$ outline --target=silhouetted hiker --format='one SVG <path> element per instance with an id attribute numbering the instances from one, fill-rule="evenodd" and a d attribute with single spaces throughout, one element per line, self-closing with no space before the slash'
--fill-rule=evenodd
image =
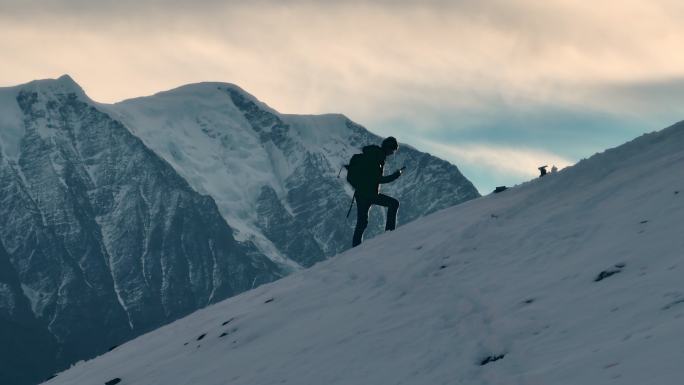
<path id="1" fill-rule="evenodd" d="M 381 146 L 371 145 L 363 147 L 362 154 L 355 154 L 347 167 L 347 179 L 355 190 L 353 199 L 357 201 L 357 222 L 353 237 L 352 246 L 354 247 L 360 244 L 365 230 L 368 224 L 368 216 L 370 207 L 374 204 L 388 208 L 385 230 L 394 230 L 396 226 L 396 217 L 400 202 L 396 199 L 380 193 L 380 184 L 392 182 L 398 178 L 405 167 L 385 177 L 383 174 L 386 157 L 393 154 L 398 148 L 398 143 L 394 137 L 389 137 L 383 140 Z"/>
<path id="2" fill-rule="evenodd" d="M 540 172 L 540 177 L 542 177 L 546 175 L 547 174 L 547 170 L 545 169 L 549 166 L 547 165 L 543 165 L 545 166 L 538 167 L 538 169 Z"/>

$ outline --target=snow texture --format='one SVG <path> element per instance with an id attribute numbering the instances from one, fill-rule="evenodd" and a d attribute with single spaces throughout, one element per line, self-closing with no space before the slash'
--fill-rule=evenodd
<path id="1" fill-rule="evenodd" d="M 216 304 L 127 343 L 94 360 L 82 362 L 46 383 L 51 385 L 101 383 L 116 377 L 126 384 L 166 385 L 341 384 L 593 384 L 668 385 L 681 383 L 684 348 L 681 325 L 684 319 L 684 240 L 681 223 L 684 216 L 684 122 L 594 156 L 560 172 L 419 219 L 311 268 Z M 602 272 L 620 271 L 598 279 Z"/>

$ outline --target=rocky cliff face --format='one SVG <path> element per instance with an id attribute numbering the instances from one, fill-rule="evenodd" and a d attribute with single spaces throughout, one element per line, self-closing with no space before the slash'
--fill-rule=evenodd
<path id="1" fill-rule="evenodd" d="M 50 334 L 41 322 L 37 320 L 31 309 L 31 305 L 22 290 L 21 283 L 5 249 L 0 242 L 0 341 L 3 345 L 0 349 L 0 384 L 13 384 L 34 383 L 45 378 L 44 373 L 56 368 L 55 361 L 57 350 L 57 344 L 54 336 Z"/>
<path id="2" fill-rule="evenodd" d="M 3 126 L 3 150 L 0 156 L 0 204 L 0 240 L 7 252 L 7 262 L 13 268 L 6 273 L 3 305 L 14 301 L 16 312 L 22 311 L 22 301 L 29 304 L 35 327 L 41 330 L 32 341 L 44 336 L 57 342 L 58 354 L 52 362 L 31 361 L 39 372 L 84 358 L 213 302 L 277 278 L 281 275 L 280 268 L 248 242 L 237 242 L 211 197 L 199 194 L 163 160 L 146 147 L 121 124 L 99 109 L 69 77 L 63 77 L 58 80 L 33 82 L 23 86 L 2 90 L 2 101 L 7 103 L 9 93 L 14 96 L 14 106 L 2 108 L 20 118 L 20 127 Z M 43 350 L 42 343 L 31 344 L 28 338 L 24 346 L 33 352 Z M 32 317 L 17 313 L 8 320 Z M 11 136 L 20 140 L 5 140 Z"/>

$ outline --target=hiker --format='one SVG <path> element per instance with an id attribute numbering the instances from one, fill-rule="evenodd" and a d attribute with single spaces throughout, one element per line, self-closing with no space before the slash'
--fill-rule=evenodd
<path id="1" fill-rule="evenodd" d="M 357 221 L 353 237 L 352 248 L 362 243 L 363 234 L 368 224 L 369 209 L 374 204 L 388 208 L 385 230 L 390 231 L 395 229 L 397 212 L 399 207 L 399 200 L 379 193 L 380 189 L 379 185 L 383 183 L 389 183 L 397 179 L 402 173 L 404 167 L 387 176 L 383 175 L 386 157 L 393 154 L 398 148 L 398 143 L 394 137 L 388 137 L 382 141 L 381 146 L 371 145 L 363 147 L 362 153 L 354 156 L 348 167 L 348 179 L 355 189 L 354 199 L 357 203 Z"/>
<path id="2" fill-rule="evenodd" d="M 547 170 L 545 169 L 549 166 L 547 165 L 543 165 L 545 166 L 538 167 L 538 169 L 540 172 L 540 178 L 546 175 L 547 174 Z"/>

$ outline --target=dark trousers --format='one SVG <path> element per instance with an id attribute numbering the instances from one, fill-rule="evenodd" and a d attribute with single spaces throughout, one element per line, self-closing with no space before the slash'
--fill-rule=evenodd
<path id="1" fill-rule="evenodd" d="M 358 245 L 362 242 L 363 234 L 368 224 L 369 209 L 374 204 L 388 208 L 385 230 L 394 230 L 396 226 L 396 219 L 399 206 L 399 201 L 396 199 L 383 194 L 378 194 L 374 196 L 361 198 L 356 197 L 357 207 L 357 220 L 356 227 L 354 232 L 352 246 L 354 247 Z"/>

